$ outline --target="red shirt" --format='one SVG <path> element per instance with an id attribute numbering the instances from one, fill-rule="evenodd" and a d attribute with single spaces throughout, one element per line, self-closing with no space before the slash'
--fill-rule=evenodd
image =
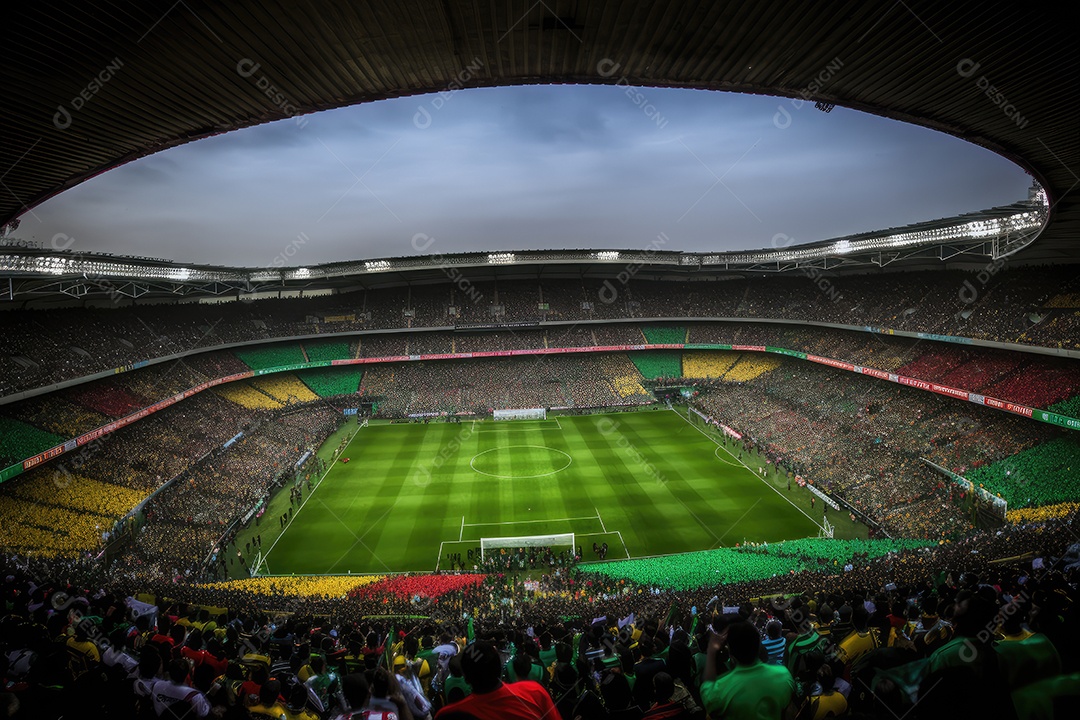
<path id="1" fill-rule="evenodd" d="M 482 720 L 561 720 L 561 716 L 555 707 L 548 692 L 538 683 L 531 681 L 522 681 L 511 684 L 504 684 L 492 692 L 480 694 L 474 693 L 459 701 L 446 706 L 437 714 L 437 718 L 454 711 L 469 713 Z"/>

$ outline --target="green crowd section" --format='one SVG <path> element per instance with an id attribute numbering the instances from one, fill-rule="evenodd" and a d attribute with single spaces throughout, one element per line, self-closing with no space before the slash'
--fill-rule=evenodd
<path id="1" fill-rule="evenodd" d="M 303 342 L 303 347 L 306 352 L 309 361 L 313 362 L 320 361 L 347 359 L 351 357 L 350 344 L 347 340 L 328 340 L 324 341 Z"/>
<path id="2" fill-rule="evenodd" d="M 1056 403 L 1048 408 L 1052 412 L 1071 417 L 1080 417 L 1080 394 L 1067 400 Z"/>
<path id="3" fill-rule="evenodd" d="M 316 394 L 323 398 L 355 394 L 358 390 L 363 373 L 360 369 L 356 369 L 347 367 L 337 367 L 319 368 L 299 371 L 295 374 L 302 382 Z"/>
<path id="4" fill-rule="evenodd" d="M 886 539 L 872 540 L 803 539 L 764 545 L 751 545 L 657 557 L 581 564 L 581 570 L 610 578 L 627 580 L 641 585 L 678 590 L 689 590 L 726 583 L 749 582 L 808 570 L 843 572 L 845 566 L 899 551 L 928 547 L 937 544 L 924 540 Z"/>
<path id="5" fill-rule="evenodd" d="M 652 327 L 643 327 L 642 332 L 648 344 L 679 344 L 687 342 L 687 329 L 682 327 L 650 326 Z"/>
<path id="6" fill-rule="evenodd" d="M 1080 475 L 1080 442 L 1072 438 L 1060 438 L 1026 450 L 1003 460 L 975 469 L 967 474 L 967 479 L 994 494 L 999 494 L 1007 503 L 1010 509 L 1042 506 L 1080 499 L 1080 484 L 1076 483 Z"/>
<path id="7" fill-rule="evenodd" d="M 4 467 L 21 461 L 64 442 L 67 439 L 19 421 L 4 417 L 0 417 L 0 467 Z"/>
<path id="8" fill-rule="evenodd" d="M 235 355 L 253 370 L 257 370 L 288 365 L 302 364 L 306 362 L 303 351 L 299 344 L 287 344 L 283 345 L 246 349 L 238 349 L 234 351 Z"/>
<path id="9" fill-rule="evenodd" d="M 628 353 L 629 357 L 645 379 L 671 378 L 682 377 L 682 354 L 678 351 L 657 351 L 653 352 L 646 352 Z"/>

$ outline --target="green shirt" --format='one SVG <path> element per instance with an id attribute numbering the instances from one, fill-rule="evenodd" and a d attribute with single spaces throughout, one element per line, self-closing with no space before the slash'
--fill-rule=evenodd
<path id="1" fill-rule="evenodd" d="M 472 690 L 471 686 L 465 681 L 463 677 L 456 677 L 451 675 L 446 678 L 444 685 L 444 692 L 448 702 L 451 694 L 451 690 L 458 689 L 463 692 L 466 697 L 471 694 Z"/>
<path id="2" fill-rule="evenodd" d="M 750 666 L 737 665 L 734 669 L 715 680 L 703 683 L 701 689 L 701 697 L 705 708 L 713 718 L 728 720 L 777 720 L 791 703 L 795 692 L 795 682 L 787 667 L 766 664 L 756 661 Z"/>
<path id="3" fill-rule="evenodd" d="M 1054 646 L 1044 634 L 1036 633 L 1024 640 L 998 643 L 995 647 L 1002 676 L 1011 691 L 1031 683 L 1061 674 L 1062 665 L 1059 654 Z"/>

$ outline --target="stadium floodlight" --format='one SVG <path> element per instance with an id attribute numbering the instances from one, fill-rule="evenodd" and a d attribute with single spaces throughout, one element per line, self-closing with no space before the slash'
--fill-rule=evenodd
<path id="1" fill-rule="evenodd" d="M 515 262 L 515 253 L 507 252 L 500 253 L 489 253 L 487 259 L 489 264 L 510 264 Z"/>
<path id="2" fill-rule="evenodd" d="M 602 261 L 615 261 L 619 259 L 620 255 L 620 251 L 599 251 L 594 254 L 594 259 Z"/>
<path id="3" fill-rule="evenodd" d="M 391 267 L 391 263 L 386 260 L 369 260 L 364 263 L 365 270 L 369 272 L 375 272 L 389 270 Z"/>

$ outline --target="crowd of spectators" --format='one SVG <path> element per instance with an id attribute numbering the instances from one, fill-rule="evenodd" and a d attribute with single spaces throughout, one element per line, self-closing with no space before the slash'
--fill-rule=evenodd
<path id="1" fill-rule="evenodd" d="M 1079 554 L 1071 519 L 1019 525 L 926 547 L 878 542 L 846 543 L 822 540 L 743 548 L 729 563 L 763 568 L 752 580 L 704 578 L 679 590 L 664 584 L 662 572 L 645 584 L 589 565 L 539 577 L 438 575 L 348 581 L 252 580 L 246 586 L 179 583 L 95 572 L 83 566 L 7 565 L 0 583 L 0 672 L 5 682 L 0 699 L 8 717 L 50 719 L 73 714 L 120 719 L 157 717 L 294 718 L 326 720 L 386 711 L 400 718 L 500 717 L 499 702 L 512 702 L 516 718 L 736 718 L 765 716 L 954 718 L 958 707 L 989 717 L 1070 717 L 1080 680 L 1080 619 L 1077 614 Z M 423 603 L 423 618 L 407 611 Z"/>
<path id="2" fill-rule="evenodd" d="M 71 451 L 63 457 L 7 481 L 0 488 L 0 523 L 5 527 L 1 543 L 6 551 L 46 556 L 94 555 L 119 532 L 115 525 L 153 491 L 182 474 L 256 420 L 250 412 L 211 393 L 201 393 L 183 402 L 169 407 Z"/>
<path id="3" fill-rule="evenodd" d="M 371 290 L 315 298 L 266 300 L 210 305 L 155 305 L 111 310 L 83 308 L 5 312 L 0 325 L 8 344 L 0 362 L 0 396 L 146 360 L 230 343 L 378 329 L 439 328 L 462 324 L 528 321 L 575 321 L 636 318 L 771 318 L 842 323 L 1076 349 L 1078 316 L 1068 299 L 1078 280 L 1069 266 L 1046 268 L 1011 268 L 997 272 L 988 281 L 961 271 L 893 273 L 831 277 L 826 291 L 810 278 L 795 277 L 691 283 L 633 280 L 619 286 L 614 302 L 603 280 L 476 283 L 468 294 L 451 284 Z M 970 285 L 978 289 L 973 298 L 963 291 Z"/>
<path id="4" fill-rule="evenodd" d="M 273 486 L 294 475 L 295 465 L 304 452 L 317 449 L 344 419 L 332 408 L 316 405 L 264 419 L 227 449 L 197 463 L 181 477 L 152 498 L 143 509 L 145 520 L 131 548 L 124 552 L 118 563 L 120 570 L 172 578 L 187 576 L 198 571 L 232 521 L 264 500 Z M 253 552 L 241 553 L 232 537 L 221 543 L 212 559 L 211 572 L 225 576 L 233 563 L 247 565 Z"/>
<path id="5" fill-rule="evenodd" d="M 0 416 L 0 466 L 4 467 L 23 460 L 58 444 L 64 441 L 62 437 L 17 420 Z"/>
<path id="6" fill-rule="evenodd" d="M 719 382 L 702 384 L 696 402 L 702 412 L 747 435 L 746 441 L 786 468 L 831 491 L 891 531 L 913 537 L 940 537 L 955 534 L 971 525 L 956 501 L 960 488 L 931 469 L 919 458 L 926 458 L 960 474 L 1005 460 L 1028 448 L 1062 437 L 1065 431 L 949 399 L 794 360 L 785 360 L 782 366 L 747 383 Z M 1070 476 L 1059 471 L 1046 481 Z"/>
<path id="7" fill-rule="evenodd" d="M 361 394 L 378 401 L 378 417 L 394 418 L 428 414 L 484 414 L 498 408 L 529 407 L 558 407 L 591 408 L 653 403 L 655 398 L 641 385 L 642 375 L 624 353 L 610 353 L 601 355 L 548 356 L 382 364 L 368 367 L 361 383 Z"/>
<path id="8" fill-rule="evenodd" d="M 1023 451 L 997 462 L 974 469 L 967 477 L 972 482 L 1005 499 L 1010 508 L 1024 508 L 1055 504 L 1080 500 L 1080 489 L 1075 481 L 1080 474 L 1080 444 L 1073 436 L 1058 437 L 1051 441 Z"/>

